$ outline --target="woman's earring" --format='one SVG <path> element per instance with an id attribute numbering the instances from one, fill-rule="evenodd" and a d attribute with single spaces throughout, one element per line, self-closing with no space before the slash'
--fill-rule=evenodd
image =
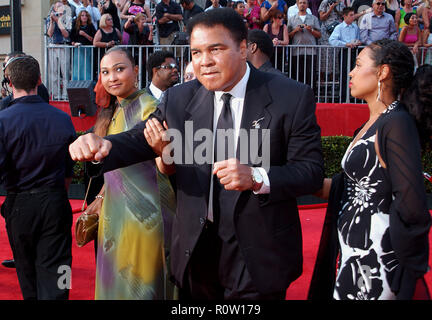
<path id="1" fill-rule="evenodd" d="M 135 84 L 135 88 L 138 88 L 138 79 L 136 79 Z"/>
<path id="2" fill-rule="evenodd" d="M 378 81 L 378 92 L 376 101 L 380 101 L 381 91 L 381 81 Z"/>

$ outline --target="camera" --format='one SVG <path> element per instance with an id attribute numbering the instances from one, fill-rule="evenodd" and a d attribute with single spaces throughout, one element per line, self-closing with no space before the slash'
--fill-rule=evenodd
<path id="1" fill-rule="evenodd" d="M 331 5 L 338 2 L 337 0 L 328 0 L 328 4 Z"/>
<path id="2" fill-rule="evenodd" d="M 100 3 L 99 4 L 102 6 L 106 3 L 104 2 L 106 1 L 102 0 L 98 2 Z"/>
<path id="3" fill-rule="evenodd" d="M 302 25 L 298 25 L 301 26 L 299 27 L 303 29 L 304 27 L 303 23 Z"/>
<path id="4" fill-rule="evenodd" d="M 57 17 L 59 17 L 61 14 L 62 13 L 56 12 L 53 14 Z"/>

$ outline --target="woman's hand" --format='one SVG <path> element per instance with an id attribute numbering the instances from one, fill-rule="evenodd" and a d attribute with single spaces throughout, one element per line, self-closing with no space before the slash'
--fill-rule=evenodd
<path id="1" fill-rule="evenodd" d="M 86 210 L 83 212 L 86 214 L 91 215 L 95 214 L 99 216 L 99 214 L 101 211 L 102 206 L 103 202 L 103 195 L 101 195 L 99 194 L 91 204 L 87 206 Z"/>
<path id="2" fill-rule="evenodd" d="M 165 133 L 168 128 L 167 124 L 164 120 L 162 128 L 162 126 L 157 119 L 154 118 L 147 120 L 146 127 L 144 130 L 144 135 L 146 139 L 148 144 L 152 147 L 153 151 L 160 156 L 162 156 L 165 146 L 169 144 L 170 140 L 166 141 L 163 140 L 166 133 Z"/>

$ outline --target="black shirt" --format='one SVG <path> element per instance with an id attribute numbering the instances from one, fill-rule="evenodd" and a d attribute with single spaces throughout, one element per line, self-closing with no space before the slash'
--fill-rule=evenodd
<path id="1" fill-rule="evenodd" d="M 70 157 L 68 150 L 69 144 L 75 140 L 76 134 L 70 117 L 64 112 L 44 102 L 40 96 L 33 95 L 19 98 L 12 101 L 8 108 L 0 112 L 0 182 L 7 191 L 23 191 L 44 186 L 60 187 L 65 185 L 65 177 L 72 177 L 73 162 Z"/>
<path id="2" fill-rule="evenodd" d="M 158 20 L 162 18 L 165 13 L 176 14 L 182 14 L 182 11 L 180 5 L 175 2 L 171 0 L 170 0 L 169 5 L 166 5 L 162 0 L 156 7 L 156 17 Z M 178 22 L 176 21 L 170 21 L 170 22 L 162 24 L 158 24 L 159 30 L 159 36 L 165 38 L 167 37 L 174 32 L 179 30 Z"/>
<path id="3" fill-rule="evenodd" d="M 96 32 L 94 25 L 92 23 L 84 26 L 81 26 L 79 30 L 76 29 L 76 21 L 74 21 L 72 25 L 71 33 L 70 34 L 70 38 L 72 42 L 77 42 L 82 44 L 83 45 L 93 45 L 92 41 L 90 41 L 85 37 L 79 34 L 79 31 L 83 31 L 87 34 L 93 38 Z"/>
<path id="4" fill-rule="evenodd" d="M 183 21 L 186 26 L 189 19 L 190 19 L 197 14 L 198 14 L 204 11 L 201 7 L 195 4 L 194 5 L 191 10 L 184 10 L 183 15 Z"/>

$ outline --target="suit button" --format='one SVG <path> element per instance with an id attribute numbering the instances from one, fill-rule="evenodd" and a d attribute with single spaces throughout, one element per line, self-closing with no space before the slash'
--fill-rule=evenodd
<path id="1" fill-rule="evenodd" d="M 205 218 L 202 218 L 202 216 L 199 220 L 201 225 L 204 225 L 205 223 Z"/>
<path id="2" fill-rule="evenodd" d="M 185 250 L 185 256 L 188 257 L 190 256 L 190 250 L 186 249 L 188 250 Z"/>

